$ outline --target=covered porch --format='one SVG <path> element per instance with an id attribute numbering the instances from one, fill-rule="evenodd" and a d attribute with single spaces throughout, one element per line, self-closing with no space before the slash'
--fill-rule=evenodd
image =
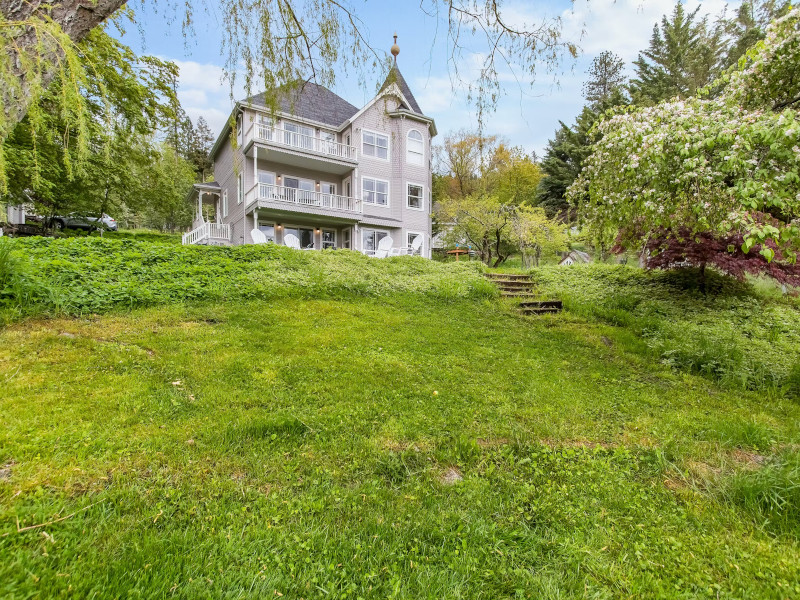
<path id="1" fill-rule="evenodd" d="M 247 216 L 247 243 L 255 243 L 259 240 L 254 240 L 252 230 L 258 230 L 263 234 L 266 242 L 287 246 L 287 236 L 294 236 L 299 242 L 300 248 L 306 250 L 345 249 L 357 249 L 355 244 L 358 225 L 357 219 L 338 218 L 286 211 L 255 208 Z"/>
<path id="2" fill-rule="evenodd" d="M 189 201 L 195 204 L 196 210 L 191 230 L 183 235 L 182 244 L 221 245 L 231 245 L 231 226 L 222 222 L 223 216 L 223 208 L 221 198 L 221 186 L 216 182 L 207 182 L 199 184 L 195 184 L 189 194 Z"/>

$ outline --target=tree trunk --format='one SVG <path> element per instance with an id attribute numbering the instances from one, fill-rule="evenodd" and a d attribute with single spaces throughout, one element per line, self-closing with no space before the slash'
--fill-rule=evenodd
<path id="1" fill-rule="evenodd" d="M 33 99 L 30 93 L 33 82 L 40 76 L 43 88 L 49 85 L 56 73 L 58 63 L 64 56 L 64 50 L 49 37 L 40 38 L 30 21 L 44 22 L 49 18 L 63 30 L 74 42 L 80 41 L 95 27 L 99 25 L 125 4 L 124 0 L 67 0 L 48 3 L 38 0 L 0 0 L 0 12 L 7 22 L 18 22 L 23 24 L 10 38 L 1 51 L 7 52 L 9 73 L 17 82 L 16 86 L 3 85 L 2 94 L 3 111 L 7 125 L 6 130 L 0 132 L 0 142 L 4 141 L 13 128 L 25 115 Z M 25 54 L 30 58 L 40 57 L 43 66 L 33 72 L 23 67 Z"/>

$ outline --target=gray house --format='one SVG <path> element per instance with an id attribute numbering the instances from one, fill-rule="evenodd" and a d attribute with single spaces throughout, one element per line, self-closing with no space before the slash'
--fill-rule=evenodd
<path id="1" fill-rule="evenodd" d="M 322 86 L 308 82 L 279 97 L 277 111 L 268 109 L 263 93 L 237 103 L 234 110 L 235 134 L 229 124 L 223 129 L 211 151 L 216 181 L 195 185 L 191 195 L 198 209 L 192 231 L 184 235 L 183 244 L 253 244 L 253 229 L 261 230 L 268 242 L 282 244 L 289 233 L 299 239 L 301 247 L 311 249 L 346 248 L 373 254 L 382 238 L 391 237 L 393 251 L 405 252 L 419 235 L 423 237 L 419 255 L 431 257 L 431 140 L 436 134 L 435 122 L 423 113 L 402 75 L 395 65 L 375 98 L 359 109 Z M 214 222 L 206 222 L 203 216 L 206 203 L 214 205 Z"/>

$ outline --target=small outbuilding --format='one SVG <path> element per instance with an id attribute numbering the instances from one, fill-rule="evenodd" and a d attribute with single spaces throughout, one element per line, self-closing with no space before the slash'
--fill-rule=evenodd
<path id="1" fill-rule="evenodd" d="M 559 263 L 560 266 L 588 263 L 592 262 L 592 257 L 587 253 L 582 251 L 574 250 L 570 250 Z"/>

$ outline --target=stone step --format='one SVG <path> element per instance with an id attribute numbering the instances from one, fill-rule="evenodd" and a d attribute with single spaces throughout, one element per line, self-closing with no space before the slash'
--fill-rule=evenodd
<path id="1" fill-rule="evenodd" d="M 563 309 L 563 302 L 560 300 L 550 300 L 548 301 L 535 301 L 521 302 L 519 305 L 520 308 L 525 309 L 552 309 L 559 310 Z"/>
<path id="2" fill-rule="evenodd" d="M 560 312 L 560 309 L 554 308 L 531 308 L 527 309 L 522 309 L 521 312 L 524 315 L 533 315 L 552 314 L 556 314 Z"/>
<path id="3" fill-rule="evenodd" d="M 490 279 L 496 280 L 500 279 L 511 280 L 531 280 L 531 275 L 519 274 L 497 273 L 484 273 L 484 276 Z"/>

